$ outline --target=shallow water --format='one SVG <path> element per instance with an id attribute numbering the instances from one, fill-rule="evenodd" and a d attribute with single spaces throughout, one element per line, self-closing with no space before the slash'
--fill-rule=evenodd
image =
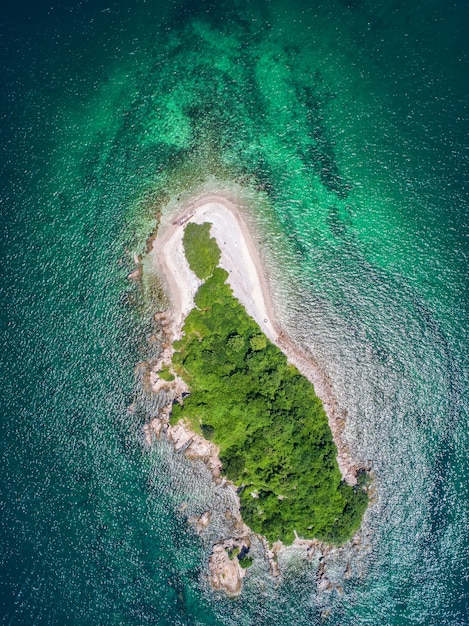
<path id="1" fill-rule="evenodd" d="M 2 138 L 1 181 L 2 271 L 2 384 L 1 613 L 5 624 L 321 624 L 467 624 L 468 550 L 467 193 L 468 10 L 465 4 L 343 3 L 277 3 L 175 3 L 159 12 L 144 2 L 37 4 L 28 8 L 8 4 L 2 20 Z M 367 545 L 354 559 L 351 579 L 342 580 L 346 558 L 334 554 L 329 563 L 331 578 L 342 581 L 343 594 L 317 592 L 314 565 L 298 555 L 289 559 L 279 586 L 267 578 L 262 561 L 249 574 L 242 597 L 233 601 L 211 595 L 204 580 L 206 557 L 218 535 L 227 494 L 214 490 L 203 467 L 194 467 L 163 444 L 150 451 L 143 446 L 141 425 L 157 409 L 142 396 L 134 365 L 158 351 L 150 315 L 160 304 L 158 283 L 147 276 L 143 286 L 128 283 L 134 253 L 142 253 L 163 202 L 201 186 L 243 185 L 253 220 L 267 234 L 260 245 L 268 263 L 276 306 L 291 335 L 315 356 L 347 417 L 345 436 L 357 460 L 372 463 L 378 496 L 366 517 Z M 208 534 L 200 539 L 186 522 L 187 511 L 200 514 L 208 504 L 220 512 Z"/>

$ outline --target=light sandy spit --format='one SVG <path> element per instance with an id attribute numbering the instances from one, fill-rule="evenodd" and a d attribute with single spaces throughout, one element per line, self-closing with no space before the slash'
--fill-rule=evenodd
<path id="1" fill-rule="evenodd" d="M 268 338 L 284 352 L 288 359 L 315 387 L 316 391 L 323 401 L 338 452 L 338 465 L 344 479 L 350 484 L 356 484 L 357 468 L 350 456 L 348 449 L 342 440 L 343 421 L 338 407 L 332 396 L 328 383 L 311 360 L 281 329 L 274 312 L 266 272 L 250 231 L 242 208 L 233 200 L 221 195 L 203 195 L 189 204 L 163 214 L 150 256 L 150 261 L 155 263 L 157 271 L 164 281 L 172 306 L 172 325 L 169 332 L 173 340 L 180 338 L 184 319 L 194 306 L 194 296 L 201 283 L 189 268 L 183 249 L 184 226 L 189 222 L 201 223 L 208 222 L 212 223 L 211 232 L 221 250 L 220 264 L 229 274 L 228 281 L 235 296 L 259 325 Z"/>

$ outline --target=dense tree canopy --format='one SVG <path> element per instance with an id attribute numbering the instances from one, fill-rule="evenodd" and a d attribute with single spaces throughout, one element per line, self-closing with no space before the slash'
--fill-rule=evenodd
<path id="1" fill-rule="evenodd" d="M 209 277 L 218 265 L 221 256 L 220 251 L 215 239 L 210 237 L 210 223 L 205 223 L 200 225 L 189 221 L 185 229 L 183 241 L 187 260 L 192 270 L 199 278 L 203 280 Z"/>
<path id="2" fill-rule="evenodd" d="M 338 544 L 348 539 L 358 527 L 367 504 L 367 495 L 360 487 L 352 488 L 342 480 L 336 461 L 337 452 L 322 403 L 310 383 L 263 334 L 259 327 L 234 297 L 226 280 L 229 274 L 216 266 L 199 289 L 195 298 L 196 306 L 185 320 L 183 338 L 175 344 L 173 367 L 187 382 L 191 390 L 183 405 L 174 404 L 171 421 L 187 418 L 194 429 L 219 445 L 224 474 L 239 487 L 242 516 L 249 526 L 272 541 L 280 539 L 287 544 L 293 542 L 295 530 L 300 537 L 315 538 Z M 207 241 L 216 243 L 210 236 L 210 224 L 203 224 L 204 231 L 199 230 L 196 237 L 184 237 L 186 255 L 193 270 L 195 266 L 193 240 L 198 250 Z"/>

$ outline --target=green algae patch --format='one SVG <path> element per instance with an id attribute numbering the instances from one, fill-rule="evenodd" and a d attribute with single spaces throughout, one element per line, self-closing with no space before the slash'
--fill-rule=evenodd
<path id="1" fill-rule="evenodd" d="M 171 420 L 173 424 L 182 418 L 199 425 L 203 433 L 219 447 L 224 474 L 238 486 L 243 519 L 254 531 L 263 535 L 271 542 L 279 540 L 291 544 L 295 537 L 314 538 L 339 545 L 351 537 L 358 528 L 368 501 L 367 493 L 360 487 L 351 487 L 343 481 L 336 460 L 337 452 L 324 408 L 312 385 L 287 359 L 281 350 L 272 344 L 234 296 L 226 281 L 228 273 L 216 266 L 195 295 L 195 307 L 186 318 L 182 338 L 174 344 L 173 368 L 189 385 L 191 391 L 182 405 L 174 404 Z M 186 256 L 191 258 L 191 245 L 200 246 L 200 240 L 184 238 Z M 210 225 L 202 225 L 205 240 L 209 239 Z"/>

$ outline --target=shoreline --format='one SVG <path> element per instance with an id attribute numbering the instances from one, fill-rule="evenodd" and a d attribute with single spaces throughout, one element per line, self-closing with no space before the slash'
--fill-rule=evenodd
<path id="1" fill-rule="evenodd" d="M 182 245 L 183 226 L 190 221 L 198 223 L 208 222 L 212 223 L 211 236 L 215 238 L 222 252 L 220 264 L 229 274 L 227 281 L 232 289 L 233 293 L 271 342 L 281 349 L 288 359 L 313 385 L 323 404 L 337 449 L 337 462 L 343 479 L 350 485 L 356 484 L 359 467 L 352 459 L 348 448 L 342 440 L 344 421 L 337 402 L 333 397 L 330 385 L 311 358 L 292 341 L 282 329 L 275 315 L 265 268 L 255 244 L 242 207 L 232 198 L 219 194 L 202 194 L 180 208 L 163 215 L 149 255 L 151 262 L 157 266 L 158 273 L 165 282 L 166 291 L 172 306 L 172 315 L 165 328 L 170 344 L 181 336 L 184 319 L 194 306 L 194 296 L 201 283 L 189 268 Z M 173 350 L 171 346 L 165 352 L 164 361 L 171 356 Z"/>

